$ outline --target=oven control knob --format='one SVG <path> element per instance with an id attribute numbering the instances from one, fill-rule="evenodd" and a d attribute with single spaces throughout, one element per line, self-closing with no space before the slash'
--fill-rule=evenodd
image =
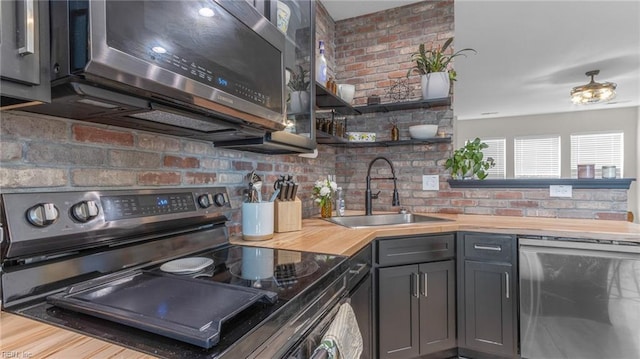
<path id="1" fill-rule="evenodd" d="M 26 215 L 28 222 L 37 227 L 45 227 L 53 223 L 57 220 L 59 216 L 59 212 L 56 206 L 52 203 L 42 203 L 34 206 L 28 209 Z"/>
<path id="2" fill-rule="evenodd" d="M 71 208 L 71 216 L 76 220 L 82 223 L 85 223 L 96 217 L 99 213 L 99 209 L 97 204 L 95 201 L 89 200 L 90 201 L 85 201 L 75 204 Z"/>
<path id="3" fill-rule="evenodd" d="M 213 197 L 212 195 L 207 193 L 207 194 L 200 195 L 198 198 L 198 204 L 199 204 L 201 208 L 207 208 L 211 206 L 213 202 Z"/>
<path id="4" fill-rule="evenodd" d="M 224 194 L 226 193 L 218 193 L 214 195 L 214 202 L 217 207 L 222 207 L 229 202 L 227 196 Z"/>

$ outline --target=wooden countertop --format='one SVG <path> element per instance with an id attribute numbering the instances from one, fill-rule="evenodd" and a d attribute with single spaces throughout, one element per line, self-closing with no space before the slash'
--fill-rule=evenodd
<path id="1" fill-rule="evenodd" d="M 118 359 L 149 359 L 155 357 L 90 337 L 6 312 L 0 312 L 0 358 L 27 359 L 33 359 L 50 358 L 55 359 L 84 358 L 88 359 L 99 358 L 105 359 L 109 358 Z"/>
<path id="2" fill-rule="evenodd" d="M 307 251 L 338 255 L 352 255 L 376 238 L 381 237 L 461 231 L 469 231 L 525 235 L 630 241 L 640 243 L 640 224 L 621 221 L 591 220 L 495 216 L 467 215 L 425 214 L 430 216 L 443 218 L 452 220 L 444 222 L 431 222 L 390 226 L 351 229 L 317 218 L 306 219 L 302 221 L 302 231 L 275 233 L 272 239 L 264 241 L 245 241 L 239 235 L 231 238 L 233 244 L 291 250 Z M 356 215 L 361 213 L 352 212 L 347 215 Z"/>
<path id="3" fill-rule="evenodd" d="M 402 235 L 425 234 L 458 231 L 475 231 L 482 232 L 561 237 L 606 239 L 610 240 L 640 242 L 640 225 L 627 222 L 568 219 L 527 218 L 472 215 L 429 215 L 448 219 L 452 221 L 393 226 L 384 226 L 368 228 L 351 229 L 328 222 L 319 218 L 304 219 L 302 231 L 275 234 L 273 239 L 262 241 L 245 241 L 238 237 L 232 237 L 231 242 L 235 244 L 266 247 L 278 249 L 308 251 L 339 255 L 352 255 L 375 238 Z M 97 339 L 6 312 L 0 312 L 0 357 L 5 358 L 113 358 L 153 358 L 153 357 Z"/>

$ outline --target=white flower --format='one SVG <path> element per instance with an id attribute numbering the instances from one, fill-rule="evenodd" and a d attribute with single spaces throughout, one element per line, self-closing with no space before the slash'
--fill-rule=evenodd
<path id="1" fill-rule="evenodd" d="M 332 181 L 329 182 L 329 183 L 331 190 L 332 191 L 336 191 L 337 189 L 337 183 Z"/>
<path id="2" fill-rule="evenodd" d="M 320 195 L 323 196 L 327 196 L 331 194 L 331 189 L 327 187 L 322 187 L 320 190 Z"/>

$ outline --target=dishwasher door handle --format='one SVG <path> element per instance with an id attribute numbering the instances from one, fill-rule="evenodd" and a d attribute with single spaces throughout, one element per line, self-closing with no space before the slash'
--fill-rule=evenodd
<path id="1" fill-rule="evenodd" d="M 536 252 L 539 251 L 547 253 L 568 254 L 579 253 L 582 251 L 590 253 L 599 252 L 604 256 L 615 256 L 616 259 L 618 255 L 630 256 L 640 254 L 640 246 L 631 242 L 628 244 L 611 244 L 584 242 L 576 240 L 575 241 L 565 240 L 534 239 L 523 237 L 518 238 L 520 250 L 528 250 Z"/>

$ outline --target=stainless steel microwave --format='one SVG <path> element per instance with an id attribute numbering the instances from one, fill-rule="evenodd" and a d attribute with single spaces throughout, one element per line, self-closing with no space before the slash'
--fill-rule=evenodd
<path id="1" fill-rule="evenodd" d="M 286 124 L 286 103 L 284 77 L 284 58 L 285 38 L 275 26 L 247 1 L 221 0 L 194 0 L 112 1 L 108 0 L 74 1 L 51 1 L 52 103 L 31 107 L 24 110 L 211 141 L 272 138 L 271 133 L 282 131 Z M 284 136 L 283 143 L 273 145 L 282 152 L 307 152 L 316 145 L 301 136 Z"/>

